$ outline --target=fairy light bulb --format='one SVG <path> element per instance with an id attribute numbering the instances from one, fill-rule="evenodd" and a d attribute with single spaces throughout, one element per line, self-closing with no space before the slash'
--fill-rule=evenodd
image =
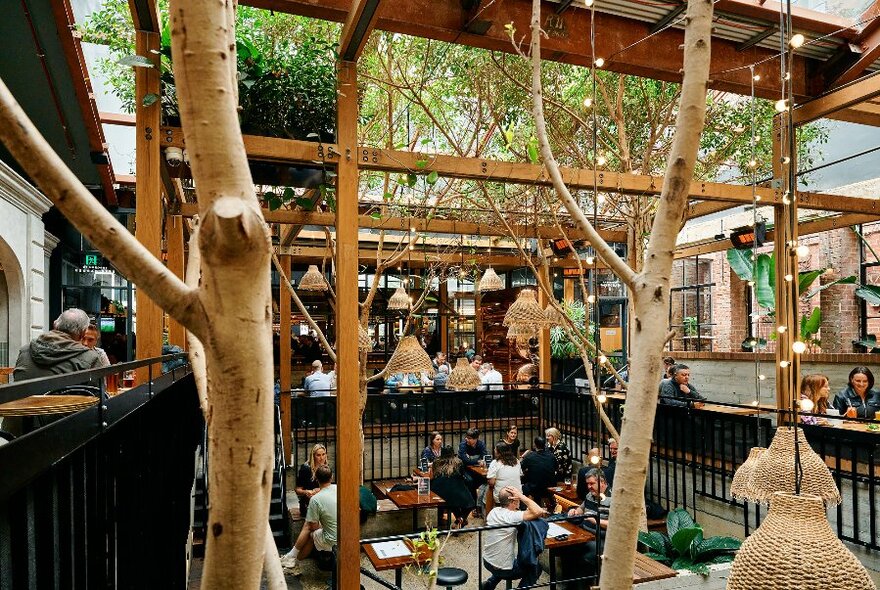
<path id="1" fill-rule="evenodd" d="M 762 197 L 760 195 L 756 195 L 754 199 L 755 201 L 756 202 L 760 201 Z"/>
<path id="2" fill-rule="evenodd" d="M 809 247 L 805 245 L 799 245 L 796 249 L 796 254 L 800 257 L 805 257 L 809 255 Z"/>
<path id="3" fill-rule="evenodd" d="M 606 356 L 604 355 L 600 355 L 598 358 L 599 363 L 601 364 L 605 364 L 607 361 L 608 360 Z"/>
<path id="4" fill-rule="evenodd" d="M 788 156 L 785 156 L 781 158 L 781 163 L 784 165 L 789 164 L 791 160 L 790 159 Z"/>
<path id="5" fill-rule="evenodd" d="M 781 334 L 785 333 L 787 331 L 787 327 L 783 325 L 779 325 L 778 327 L 777 325 L 777 332 Z"/>
<path id="6" fill-rule="evenodd" d="M 606 403 L 607 399 L 607 396 L 604 394 L 599 394 L 597 397 L 597 401 L 601 404 L 602 404 Z"/>
<path id="7" fill-rule="evenodd" d="M 775 104 L 775 110 L 778 112 L 785 112 L 788 108 L 788 104 L 786 99 L 779 99 Z"/>
<path id="8" fill-rule="evenodd" d="M 786 360 L 783 360 L 779 362 L 779 366 L 784 369 L 788 367 L 790 364 L 790 362 Z"/>
<path id="9" fill-rule="evenodd" d="M 786 80 L 790 80 L 791 76 L 790 72 L 786 72 L 784 76 L 782 77 Z"/>
<path id="10" fill-rule="evenodd" d="M 591 7 L 593 4 L 593 0 L 585 0 L 584 4 L 585 4 L 586 7 Z"/>
<path id="11" fill-rule="evenodd" d="M 603 155 L 599 155 L 596 160 L 596 164 L 599 166 L 604 166 L 606 163 L 606 159 Z"/>
<path id="12" fill-rule="evenodd" d="M 757 167 L 757 162 L 755 159 L 751 159 L 750 161 L 749 159 L 748 165 L 750 168 L 754 168 Z"/>
<path id="13" fill-rule="evenodd" d="M 805 43 L 805 38 L 803 34 L 798 33 L 792 36 L 789 43 L 792 48 L 796 49 L 801 47 Z"/>
<path id="14" fill-rule="evenodd" d="M 766 380 L 766 375 L 762 374 L 759 375 L 759 380 L 762 381 Z"/>
<path id="15" fill-rule="evenodd" d="M 753 76 L 753 80 L 756 81 L 756 82 L 761 80 L 761 78 L 760 74 L 756 74 Z"/>
<path id="16" fill-rule="evenodd" d="M 601 57 L 600 57 L 596 59 L 594 63 L 596 68 L 601 68 L 605 65 L 605 60 Z"/>
<path id="17" fill-rule="evenodd" d="M 410 244 L 409 246 L 409 250 L 413 251 L 415 249 L 415 245 L 414 244 Z"/>
<path id="18" fill-rule="evenodd" d="M 590 463 L 594 465 L 598 464 L 600 460 L 600 458 L 596 455 L 591 455 L 590 458 Z"/>
<path id="19" fill-rule="evenodd" d="M 748 283 L 747 283 L 749 287 L 753 287 L 755 286 L 755 282 L 753 281 L 748 281 Z"/>
<path id="20" fill-rule="evenodd" d="M 791 203 L 790 197 L 784 196 L 783 195 L 782 202 L 785 205 L 790 205 Z"/>
<path id="21" fill-rule="evenodd" d="M 587 265 L 593 265 L 594 263 L 594 257 L 590 256 L 589 256 L 585 258 L 585 261 Z"/>
<path id="22" fill-rule="evenodd" d="M 586 97 L 583 102 L 583 106 L 588 109 L 592 107 L 593 101 L 591 97 Z"/>
<path id="23" fill-rule="evenodd" d="M 799 404 L 802 411 L 810 413 L 814 408 L 814 402 L 809 399 L 803 399 L 799 400 Z"/>
<path id="24" fill-rule="evenodd" d="M 587 298 L 588 303 L 594 303 L 595 301 L 595 296 L 593 295 L 589 295 Z"/>
<path id="25" fill-rule="evenodd" d="M 417 230 L 416 231 L 416 227 L 412 226 L 410 229 L 410 232 L 414 234 Z"/>
<path id="26" fill-rule="evenodd" d="M 797 354 L 801 354 L 805 352 L 806 348 L 806 344 L 802 341 L 796 341 L 792 343 L 792 351 Z"/>
<path id="27" fill-rule="evenodd" d="M 791 274 L 787 274 L 784 276 L 784 280 L 787 282 L 791 282 L 793 279 L 793 275 Z"/>
<path id="28" fill-rule="evenodd" d="M 753 407 L 757 407 L 759 405 L 759 401 L 756 399 L 751 402 L 751 404 Z"/>

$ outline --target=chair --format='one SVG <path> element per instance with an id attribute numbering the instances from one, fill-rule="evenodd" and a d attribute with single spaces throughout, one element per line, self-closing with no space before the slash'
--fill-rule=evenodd
<path id="1" fill-rule="evenodd" d="M 436 585 L 451 590 L 453 587 L 462 585 L 466 583 L 468 579 L 468 572 L 462 569 L 451 567 L 445 567 L 437 569 Z"/>

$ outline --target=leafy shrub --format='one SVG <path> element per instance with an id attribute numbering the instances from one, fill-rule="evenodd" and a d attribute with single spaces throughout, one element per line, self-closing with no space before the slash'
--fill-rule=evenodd
<path id="1" fill-rule="evenodd" d="M 709 575 L 709 565 L 730 562 L 741 545 L 741 541 L 735 538 L 719 536 L 704 538 L 702 528 L 694 522 L 689 513 L 682 509 L 675 509 L 667 515 L 667 535 L 655 531 L 639 532 L 639 541 L 649 547 L 650 551 L 646 555 L 655 560 L 666 564 L 675 569 L 685 569 L 703 575 Z"/>

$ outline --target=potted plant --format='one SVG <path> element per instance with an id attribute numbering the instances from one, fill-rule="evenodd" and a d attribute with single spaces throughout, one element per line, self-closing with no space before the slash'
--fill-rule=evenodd
<path id="1" fill-rule="evenodd" d="M 667 535 L 656 531 L 639 532 L 639 541 L 648 547 L 649 551 L 646 555 L 677 570 L 685 570 L 706 576 L 710 574 L 710 565 L 731 562 L 742 541 L 732 537 L 719 536 L 704 538 L 703 529 L 695 522 L 687 511 L 682 509 L 675 509 L 667 515 Z"/>

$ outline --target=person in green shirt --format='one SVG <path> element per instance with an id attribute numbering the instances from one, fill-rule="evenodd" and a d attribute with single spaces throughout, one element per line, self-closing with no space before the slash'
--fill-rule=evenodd
<path id="1" fill-rule="evenodd" d="M 281 563 L 284 569 L 294 575 L 300 575 L 301 571 L 298 563 L 298 559 L 306 558 L 313 548 L 319 551 L 331 551 L 337 543 L 337 486 L 331 483 L 332 479 L 332 471 L 328 465 L 321 465 L 316 469 L 315 476 L 319 486 L 319 491 L 310 499 L 303 527 L 293 548 L 281 558 Z"/>

